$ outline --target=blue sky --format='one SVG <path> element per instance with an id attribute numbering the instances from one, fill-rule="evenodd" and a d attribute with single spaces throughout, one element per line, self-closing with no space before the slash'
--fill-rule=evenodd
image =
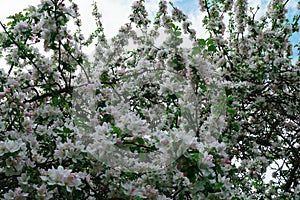
<path id="1" fill-rule="evenodd" d="M 188 13 L 192 12 L 199 11 L 199 7 L 198 0 L 178 0 L 180 1 L 175 1 L 175 3 L 174 4 L 180 8 L 181 8 L 184 13 Z"/>
<path id="2" fill-rule="evenodd" d="M 299 10 L 295 9 L 297 8 L 289 7 L 288 10 L 287 17 L 291 22 L 292 24 L 293 20 L 292 22 L 293 17 L 297 14 L 299 15 L 300 14 Z M 300 32 L 296 32 L 298 33 L 294 33 L 290 38 L 290 40 L 294 45 L 298 43 L 300 46 L 299 41 L 300 43 Z M 295 59 L 295 57 L 299 56 L 300 52 L 295 48 L 293 50 L 293 59 Z M 292 0 L 295 1 L 295 5 L 297 3 L 296 0 Z M 300 25 L 300 22 L 299 23 Z"/>

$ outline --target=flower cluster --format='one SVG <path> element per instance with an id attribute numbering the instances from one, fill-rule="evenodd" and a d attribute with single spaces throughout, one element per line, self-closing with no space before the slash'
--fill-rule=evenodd
<path id="1" fill-rule="evenodd" d="M 63 169 L 65 168 L 61 166 L 58 166 L 56 170 L 53 166 L 52 169 L 48 169 L 47 171 L 41 171 L 41 174 L 43 175 L 40 176 L 41 180 L 45 182 L 47 185 L 52 186 L 50 185 L 66 186 L 67 191 L 70 192 L 72 191 L 72 188 L 74 188 L 78 190 L 81 190 L 81 188 L 79 187 L 82 183 L 80 178 L 82 177 L 77 173 L 72 173 L 72 170 L 67 169 Z"/>

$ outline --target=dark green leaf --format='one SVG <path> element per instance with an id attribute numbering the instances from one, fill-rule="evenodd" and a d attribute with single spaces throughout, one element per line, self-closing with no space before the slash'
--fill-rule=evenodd
<path id="1" fill-rule="evenodd" d="M 213 39 L 209 39 L 208 38 L 207 43 L 208 46 L 213 45 L 214 41 Z"/>
<path id="2" fill-rule="evenodd" d="M 136 141 L 140 144 L 144 144 L 144 139 L 140 138 L 136 138 Z"/>
<path id="3" fill-rule="evenodd" d="M 215 46 L 214 45 L 210 45 L 209 47 L 208 45 L 208 51 L 212 51 L 215 52 L 217 50 Z"/>
<path id="4" fill-rule="evenodd" d="M 231 108 L 228 108 L 227 111 L 229 114 L 235 114 L 235 110 Z"/>
<path id="5" fill-rule="evenodd" d="M 205 39 L 198 39 L 198 41 L 199 45 L 204 46 L 206 43 Z"/>

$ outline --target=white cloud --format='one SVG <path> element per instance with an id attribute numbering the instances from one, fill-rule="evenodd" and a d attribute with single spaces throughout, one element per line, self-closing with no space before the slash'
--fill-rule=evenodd
<path id="1" fill-rule="evenodd" d="M 113 1 L 105 0 L 97 0 L 98 5 L 99 9 L 103 16 L 103 24 L 105 29 L 105 33 L 109 36 L 116 34 L 120 26 L 127 22 L 128 22 L 128 17 L 131 11 L 131 5 L 134 0 L 111 0 Z M 34 6 L 39 4 L 40 0 L 0 0 L 0 20 L 5 23 L 7 21 L 6 17 L 14 14 L 21 11 L 26 8 L 30 5 L 34 5 Z M 96 27 L 92 14 L 93 6 L 92 7 L 93 0 L 74 0 L 74 2 L 78 4 L 80 13 L 81 13 L 81 17 L 83 24 L 83 28 L 84 34 L 91 33 Z"/>
<path id="2" fill-rule="evenodd" d="M 41 1 L 39 0 L 4 0 L 0 0 L 0 18 L 1 22 L 7 22 L 6 16 L 7 17 L 21 11 L 25 8 L 26 8 L 30 5 L 36 5 Z"/>
<path id="3" fill-rule="evenodd" d="M 202 20 L 203 21 L 205 15 L 204 14 L 199 11 L 201 10 L 196 10 L 198 11 L 194 11 L 188 14 L 189 16 L 189 18 L 192 23 L 192 28 L 194 28 L 195 29 L 197 34 L 196 34 L 198 38 L 207 38 L 209 35 L 205 28 L 204 28 L 203 24 Z"/>
<path id="4" fill-rule="evenodd" d="M 134 0 L 114 0 L 110 1 L 108 0 L 104 0 L 102 1 L 98 0 L 99 4 L 99 9 L 102 14 L 103 18 L 103 20 L 102 20 L 105 32 L 105 34 L 111 37 L 112 36 L 116 34 L 120 27 L 122 25 L 129 21 L 129 19 L 128 18 L 131 12 L 131 6 Z"/>

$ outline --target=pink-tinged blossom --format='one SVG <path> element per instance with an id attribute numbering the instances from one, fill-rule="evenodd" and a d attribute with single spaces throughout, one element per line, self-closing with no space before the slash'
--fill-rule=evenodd
<path id="1" fill-rule="evenodd" d="M 0 92 L 0 99 L 1 99 L 5 96 L 5 92 Z"/>
<path id="2" fill-rule="evenodd" d="M 26 175 L 28 174 L 22 173 L 20 177 L 17 178 L 18 181 L 20 185 L 27 185 L 28 183 L 29 178 L 30 180 L 30 176 Z"/>
<path id="3" fill-rule="evenodd" d="M 240 33 L 244 32 L 244 31 L 246 27 L 247 13 L 247 8 L 248 4 L 247 0 L 237 0 L 235 3 L 234 8 L 237 31 Z"/>
<path id="4" fill-rule="evenodd" d="M 14 190 L 9 190 L 7 194 L 6 192 L 4 195 L 4 199 L 7 200 L 23 200 L 27 199 L 27 198 L 29 195 L 29 193 L 22 192 L 24 191 L 22 189 L 18 187 L 19 188 L 17 188 Z"/>
<path id="5" fill-rule="evenodd" d="M 147 197 L 152 198 L 156 198 L 158 196 L 159 192 L 158 190 L 154 188 L 149 185 L 148 184 L 145 188 Z"/>
<path id="6" fill-rule="evenodd" d="M 48 191 L 47 186 L 47 185 L 43 183 L 43 184 L 39 186 L 35 185 L 34 187 L 37 191 L 37 195 L 35 195 L 39 198 L 37 199 L 46 200 L 51 199 L 53 197 L 53 193 L 52 191 Z"/>
<path id="7" fill-rule="evenodd" d="M 15 34 L 19 34 L 27 31 L 28 29 L 28 23 L 25 21 L 22 21 L 18 22 L 15 26 L 13 31 Z"/>
<path id="8" fill-rule="evenodd" d="M 141 191 L 141 189 L 137 187 L 136 188 L 133 184 L 129 183 L 124 183 L 126 184 L 122 184 L 122 188 L 124 189 L 124 194 L 131 197 L 137 197 L 144 198 L 147 196 L 144 196 L 144 191 Z"/>
<path id="9" fill-rule="evenodd" d="M 203 165 L 203 167 L 207 168 L 206 167 L 210 168 L 215 166 L 213 162 L 214 158 L 213 159 L 213 155 L 209 154 L 206 152 L 204 152 L 203 156 L 204 157 L 200 159 L 200 166 Z"/>
<path id="10" fill-rule="evenodd" d="M 71 158 L 74 163 L 75 163 L 82 158 L 81 153 L 86 151 L 84 150 L 85 146 L 84 146 L 81 141 L 76 141 L 75 144 L 69 139 L 67 139 L 67 142 L 63 143 L 62 144 L 59 140 L 57 143 L 57 148 L 54 152 L 54 158 L 59 159 L 59 160 L 61 163 L 63 159 L 64 160 L 68 158 Z"/>
<path id="11" fill-rule="evenodd" d="M 0 156 L 4 154 L 5 153 L 13 153 L 21 149 L 26 150 L 26 146 L 25 143 L 24 143 L 20 140 L 10 140 L 8 139 L 3 142 L 4 141 L 0 141 Z"/>
<path id="12" fill-rule="evenodd" d="M 283 20 L 287 17 L 285 15 L 287 11 L 287 10 L 283 5 L 285 1 L 281 0 L 270 0 L 269 4 L 268 5 L 267 16 L 268 16 L 272 19 L 278 20 L 277 19 Z"/>
<path id="13" fill-rule="evenodd" d="M 79 187 L 82 183 L 80 177 L 76 174 L 78 173 L 72 173 L 72 170 L 66 169 L 65 170 L 62 166 L 58 166 L 57 170 L 53 167 L 47 171 L 46 170 L 40 178 L 49 185 L 52 185 L 67 186 L 67 191 L 71 192 L 71 188 L 74 188 L 78 190 L 81 188 Z"/>

